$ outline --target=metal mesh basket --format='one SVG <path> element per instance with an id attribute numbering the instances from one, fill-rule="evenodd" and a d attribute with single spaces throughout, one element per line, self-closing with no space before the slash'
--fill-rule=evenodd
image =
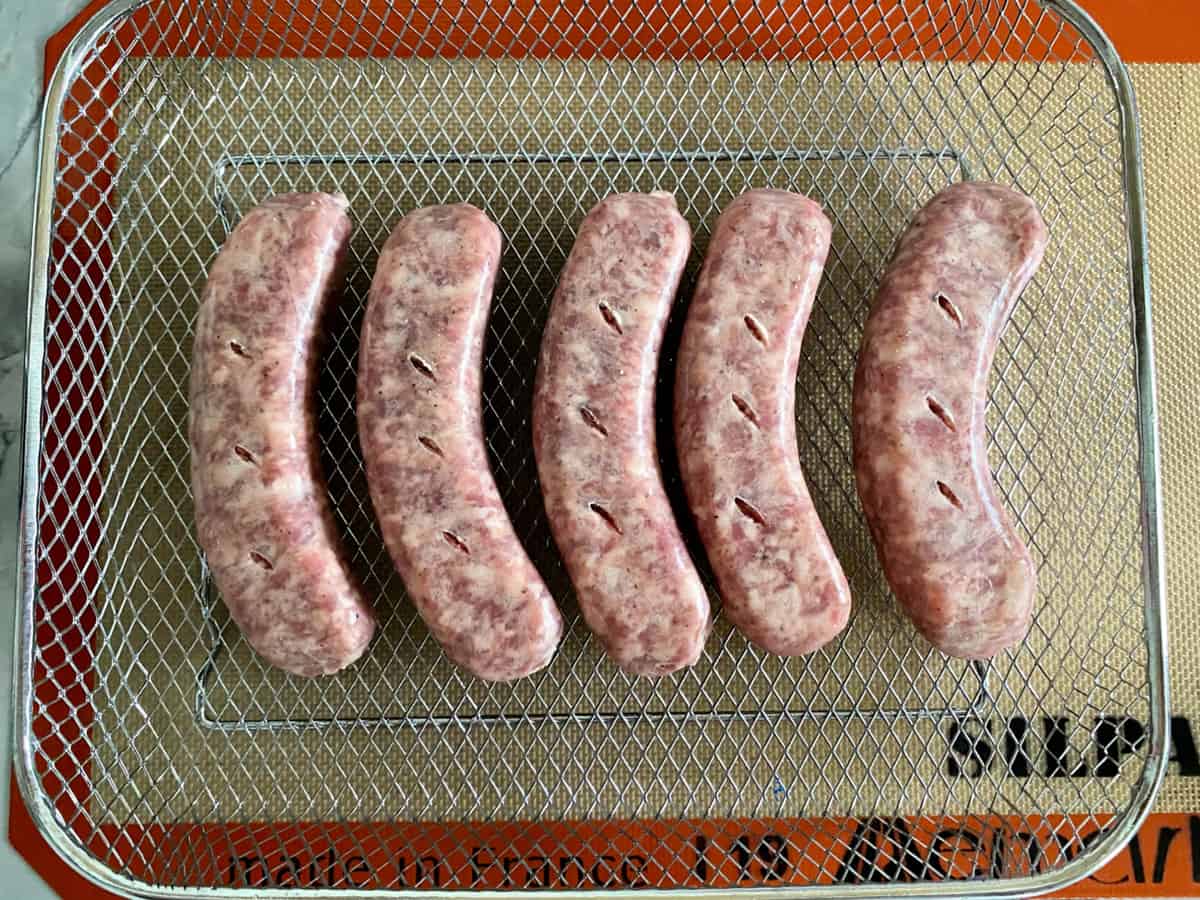
<path id="1" fill-rule="evenodd" d="M 47 838 L 74 866 L 108 887 L 138 894 L 474 890 L 776 887 L 781 892 L 996 894 L 1048 889 L 1085 875 L 1121 846 L 1146 813 L 1165 766 L 1166 698 L 1154 408 L 1137 127 L 1128 78 L 1104 36 L 1069 0 L 729 0 L 396 4 L 245 0 L 118 0 L 83 26 L 52 77 L 44 119 L 30 307 L 18 719 L 19 777 L 27 803 Z M 812 494 L 854 588 L 856 608 L 845 636 L 812 657 L 784 661 L 759 654 L 721 620 L 695 669 L 658 682 L 625 676 L 605 661 L 583 627 L 543 517 L 528 429 L 538 340 L 557 275 L 584 211 L 610 191 L 670 189 L 697 235 L 679 306 L 682 310 L 718 210 L 748 186 L 796 189 L 820 200 L 835 225 L 832 250 L 804 346 L 796 403 L 801 451 Z M 928 647 L 897 612 L 877 566 L 854 493 L 849 454 L 849 390 L 863 318 L 891 246 L 913 211 L 948 182 L 992 178 L 1030 193 L 1049 222 L 1052 243 L 998 350 L 989 414 L 991 466 L 1039 566 L 1038 613 L 1028 642 L 986 665 L 949 660 Z M 185 419 L 191 330 L 205 271 L 234 221 L 271 192 L 343 190 L 356 220 L 349 285 L 334 318 L 320 386 L 322 457 L 347 545 L 381 612 L 381 630 L 367 658 L 338 677 L 302 682 L 266 668 L 246 647 L 215 595 L 193 536 Z M 371 515 L 355 433 L 353 402 L 357 329 L 374 260 L 392 224 L 414 206 L 452 200 L 473 201 L 499 222 L 507 243 L 486 346 L 485 419 L 491 463 L 518 533 L 563 606 L 569 632 L 552 667 L 514 686 L 476 683 L 446 663 L 405 600 Z M 664 472 L 683 522 L 669 428 L 660 429 Z M 678 313 L 667 337 L 663 378 L 669 382 Z"/>

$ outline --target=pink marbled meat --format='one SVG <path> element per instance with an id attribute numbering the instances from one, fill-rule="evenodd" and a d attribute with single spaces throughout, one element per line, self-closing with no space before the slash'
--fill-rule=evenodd
<path id="1" fill-rule="evenodd" d="M 920 632 L 941 651 L 960 658 L 984 659 L 1022 640 L 1030 627 L 1036 582 L 1035 564 L 1000 503 L 987 462 L 985 418 L 989 375 L 996 346 L 1016 301 L 1040 263 L 1048 231 L 1031 199 L 995 184 L 967 182 L 944 189 L 918 213 L 903 236 L 886 271 L 867 322 L 854 383 L 853 420 L 854 459 L 858 490 L 885 575 Z"/>
<path id="2" fill-rule="evenodd" d="M 484 213 L 467 203 L 418 209 L 400 221 L 383 247 L 372 284 L 362 332 L 358 378 L 358 421 L 370 492 L 389 552 L 417 610 L 450 659 L 480 678 L 501 681 L 527 676 L 549 664 L 564 630 L 558 609 L 515 534 L 489 468 L 482 429 L 482 372 L 484 339 L 501 252 L 500 232 Z"/>
<path id="3" fill-rule="evenodd" d="M 797 453 L 795 406 L 796 377 L 802 340 L 829 247 L 831 226 L 818 204 L 801 195 L 777 190 L 752 190 L 733 201 L 718 219 L 687 318 L 677 364 L 675 403 L 675 434 L 685 489 L 723 598 L 725 614 L 748 639 L 771 654 L 794 655 L 812 652 L 843 631 L 849 614 L 851 592 L 808 493 Z"/>
<path id="4" fill-rule="evenodd" d="M 542 341 L 535 390 L 533 418 L 534 446 L 548 517 L 587 622 L 618 666 L 634 674 L 664 675 L 697 662 L 711 624 L 708 598 L 684 545 L 662 485 L 655 439 L 654 400 L 659 352 L 668 315 L 690 249 L 690 229 L 668 193 L 610 195 L 587 214 L 562 272 Z"/>
<path id="5" fill-rule="evenodd" d="M 198 539 L 225 604 L 251 646 L 270 663 L 295 674 L 309 676 L 333 673 L 351 664 L 364 652 L 375 630 L 375 617 L 341 554 L 337 531 L 319 467 L 315 415 L 316 352 L 323 317 L 334 288 L 351 229 L 342 195 L 298 194 L 272 197 L 247 214 L 232 232 L 214 262 L 200 302 L 190 383 L 190 430 L 193 490 Z"/>

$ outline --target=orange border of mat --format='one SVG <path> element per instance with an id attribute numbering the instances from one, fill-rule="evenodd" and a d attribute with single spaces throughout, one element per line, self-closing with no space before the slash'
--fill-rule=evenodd
<path id="1" fill-rule="evenodd" d="M 378 840 L 395 839 L 411 847 L 415 826 L 388 826 L 349 825 L 344 839 L 336 844 L 316 842 L 317 862 L 296 856 L 299 842 L 311 842 L 321 832 L 312 826 L 258 824 L 234 827 L 186 825 L 140 830 L 135 841 L 168 835 L 177 846 L 182 840 L 251 841 L 257 853 L 271 860 L 272 874 L 257 866 L 250 872 L 241 864 L 232 877 L 239 886 L 261 885 L 265 876 L 278 885 L 347 884 L 369 870 L 389 878 L 396 875 L 396 860 Z M 1139 898 L 1200 896 L 1200 814 L 1152 814 L 1129 846 L 1093 875 L 1051 896 L 1057 898 Z M 480 854 L 478 868 L 462 870 L 479 874 L 456 882 L 440 881 L 443 888 L 498 888 L 527 884 L 630 883 L 637 884 L 640 863 L 639 842 L 626 837 L 623 859 L 598 859 L 587 855 L 587 847 L 579 847 L 565 868 L 560 857 L 536 856 L 537 838 L 525 838 L 512 845 L 525 859 L 510 865 L 495 855 Z M 964 819 L 957 837 L 949 834 L 953 827 L 942 827 L 940 838 L 921 831 L 921 821 L 825 820 L 821 825 L 835 828 L 843 841 L 886 830 L 892 834 L 877 860 L 883 868 L 912 856 L 927 861 L 933 848 L 947 853 L 953 843 L 959 852 L 953 877 L 970 877 L 966 864 L 983 867 L 1004 848 L 974 840 L 976 823 Z M 10 841 L 59 895 L 74 900 L 98 900 L 115 897 L 71 870 L 42 838 L 24 806 L 14 800 L 10 821 Z M 756 882 L 775 863 L 752 852 L 739 857 L 728 849 L 708 847 L 707 884 L 718 887 L 735 885 L 747 863 Z M 1065 817 L 1057 817 L 1057 831 L 1032 836 L 1010 831 L 1007 849 L 1047 856 L 1078 853 L 1080 844 L 1057 842 L 1053 834 L 1064 834 Z M 432 855 L 422 864 L 410 859 L 404 862 L 404 877 L 411 883 L 424 876 L 423 886 L 433 887 L 434 871 L 446 872 L 461 859 L 434 869 L 440 856 Z M 420 842 L 434 851 L 451 829 L 436 827 L 424 829 Z M 372 834 L 372 851 L 363 856 L 364 841 L 354 835 Z M 695 835 L 712 834 L 714 829 L 696 826 Z M 547 831 L 546 841 L 559 841 L 561 836 Z M 694 877 L 681 879 L 692 886 L 700 884 Z M 964 847 L 974 854 L 963 858 Z M 797 880 L 806 875 L 797 867 Z"/>
<path id="2" fill-rule="evenodd" d="M 1200 62 L 1200 7 L 1195 0 L 1082 0 L 1082 4 L 1110 37 L 1124 61 L 1134 63 L 1181 63 Z M 47 81 L 70 40 L 90 18 L 107 4 L 107 0 L 92 0 L 66 26 L 47 41 L 45 59 L 45 77 Z M 311 6 L 320 7 L 323 0 L 305 0 Z"/>

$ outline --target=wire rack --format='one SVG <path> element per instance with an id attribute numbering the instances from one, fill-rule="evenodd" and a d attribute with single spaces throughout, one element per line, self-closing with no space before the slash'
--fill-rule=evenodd
<path id="1" fill-rule="evenodd" d="M 51 844 L 94 881 L 133 894 L 304 894 L 655 887 L 697 891 L 773 885 L 780 893 L 1003 894 L 1052 888 L 1083 876 L 1119 848 L 1146 813 L 1165 766 L 1166 696 L 1154 406 L 1136 117 L 1126 75 L 1106 39 L 1073 3 L 1024 0 L 727 0 L 401 4 L 184 0 L 117 1 L 83 26 L 51 80 L 43 131 L 30 312 L 18 718 L 19 776 L 27 803 Z M 834 224 L 833 247 L 805 342 L 797 393 L 799 446 L 812 494 L 852 584 L 856 606 L 845 636 L 812 657 L 785 661 L 760 654 L 719 619 L 699 666 L 661 682 L 625 676 L 605 661 L 583 626 L 543 516 L 528 428 L 536 351 L 556 278 L 583 212 L 610 191 L 670 189 L 696 232 L 695 248 L 666 341 L 660 397 L 669 398 L 674 342 L 710 228 L 722 206 L 749 186 L 796 189 L 820 200 Z M 1039 565 L 1038 609 L 1029 641 L 986 665 L 949 660 L 929 648 L 897 612 L 875 560 L 853 489 L 847 414 L 862 320 L 891 246 L 913 211 L 946 184 L 969 177 L 1011 183 L 1036 199 L 1051 229 L 1051 245 L 998 350 L 989 411 L 990 458 L 1004 497 Z M 321 681 L 294 680 L 261 664 L 228 621 L 193 537 L 186 429 L 190 334 L 206 269 L 235 221 L 266 195 L 287 190 L 343 190 L 355 220 L 350 279 L 332 318 L 319 391 L 322 460 L 347 547 L 380 612 L 381 630 L 366 658 L 347 672 Z M 412 207 L 451 200 L 473 201 L 499 222 L 507 243 L 486 346 L 484 409 L 490 462 L 519 535 L 563 607 L 568 633 L 552 666 L 515 686 L 477 683 L 446 663 L 405 599 L 370 512 L 353 412 L 357 330 L 375 257 L 393 223 Z M 686 524 L 666 409 L 660 411 L 660 446 L 669 494 Z"/>

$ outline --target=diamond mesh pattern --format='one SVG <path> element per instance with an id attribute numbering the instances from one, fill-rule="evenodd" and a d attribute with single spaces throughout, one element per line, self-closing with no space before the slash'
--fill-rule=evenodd
<path id="1" fill-rule="evenodd" d="M 384 823 L 515 823 L 493 853 L 517 857 L 532 833 L 553 849 L 583 840 L 597 857 L 613 854 L 654 821 L 663 855 L 626 883 L 672 886 L 691 821 L 727 822 L 738 884 L 774 883 L 779 856 L 819 880 L 913 882 L 967 872 L 963 891 L 1065 864 L 1022 849 L 1021 833 L 1079 842 L 1129 812 L 1146 765 L 1149 686 L 1134 341 L 1118 104 L 1092 49 L 1059 15 L 1024 0 L 690 4 L 621 1 L 519 12 L 511 7 L 273 9 L 255 2 L 153 2 L 115 22 L 84 52 L 59 118 L 45 317 L 34 579 L 30 746 L 38 790 L 65 837 L 116 874 L 166 886 L 228 884 L 228 859 L 276 849 L 353 845 L 365 859 L 386 849 L 425 869 L 376 870 L 364 884 L 347 874 L 334 887 L 470 886 L 472 824 L 423 843 Z M 696 245 L 665 347 L 661 397 L 669 398 L 673 346 L 712 221 L 742 189 L 770 184 L 819 198 L 834 223 L 833 247 L 804 347 L 796 401 L 801 453 L 811 491 L 853 587 L 856 607 L 846 636 L 810 658 L 782 661 L 753 650 L 720 619 L 699 667 L 658 683 L 626 677 L 604 661 L 582 626 L 543 516 L 528 429 L 538 341 L 557 275 L 585 209 L 610 191 L 671 189 L 696 232 Z M 1039 201 L 1053 236 L 1043 267 L 1019 305 L 997 355 L 989 422 L 994 474 L 1040 566 L 1039 610 L 1029 641 L 987 666 L 969 666 L 934 653 L 893 608 L 865 531 L 850 472 L 849 390 L 863 317 L 892 244 L 912 212 L 946 183 L 984 177 L 1014 184 Z M 320 388 L 322 460 L 348 549 L 381 612 L 381 631 L 365 661 L 335 678 L 306 683 L 266 669 L 242 642 L 215 594 L 194 541 L 187 466 L 186 399 L 192 323 L 205 272 L 233 221 L 271 192 L 343 190 L 356 218 L 349 283 L 333 318 Z M 552 667 L 515 686 L 482 685 L 449 667 L 409 606 L 383 549 L 364 483 L 353 410 L 357 331 L 375 257 L 396 218 L 416 206 L 454 199 L 475 202 L 500 223 L 507 244 L 489 331 L 484 401 L 490 460 L 517 531 L 564 608 L 569 632 Z M 1010 836 L 981 872 L 976 845 L 940 837 L 939 857 L 869 851 L 822 821 L 847 814 L 870 824 L 917 816 L 935 833 L 971 815 L 980 834 Z M 665 407 L 659 436 L 668 487 L 685 523 Z M 779 845 L 739 845 L 747 823 L 769 821 Z"/>

